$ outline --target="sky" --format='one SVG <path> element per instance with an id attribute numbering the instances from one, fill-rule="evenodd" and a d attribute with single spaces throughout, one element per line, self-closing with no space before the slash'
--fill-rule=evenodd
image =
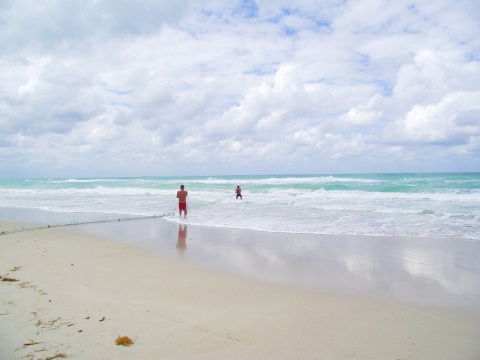
<path id="1" fill-rule="evenodd" d="M 480 4 L 479 0 L 257 0 L 0 0 L 0 178 L 301 174 L 480 171 Z"/>

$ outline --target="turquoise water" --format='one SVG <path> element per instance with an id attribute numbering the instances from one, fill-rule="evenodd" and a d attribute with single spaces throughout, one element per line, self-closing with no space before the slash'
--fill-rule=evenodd
<path id="1" fill-rule="evenodd" d="M 223 176 L 169 177 L 48 179 L 0 179 L 0 206 L 10 208 L 15 207 L 75 214 L 90 213 L 141 216 L 162 216 L 169 221 L 217 227 L 248 229 L 273 232 L 391 236 L 451 237 L 480 240 L 480 173 L 438 173 L 434 174 L 384 174 Z M 182 183 L 189 192 L 188 203 L 189 211 L 187 220 L 178 219 L 176 192 Z M 238 184 L 242 188 L 243 200 L 236 200 L 234 190 Z"/>

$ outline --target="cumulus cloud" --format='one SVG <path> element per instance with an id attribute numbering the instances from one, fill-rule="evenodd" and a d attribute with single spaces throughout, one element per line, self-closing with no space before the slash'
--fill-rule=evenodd
<path id="1" fill-rule="evenodd" d="M 274 2 L 263 0 L 142 1 L 138 2 L 98 0 L 64 2 L 57 0 L 0 1 L 0 132 L 1 176 L 113 176 L 299 172 L 303 173 L 391 171 L 478 171 L 480 122 L 480 43 L 479 4 L 473 0 L 418 0 L 408 3 L 379 0 L 364 2 L 289 0 Z"/>
<path id="2" fill-rule="evenodd" d="M 427 51 L 422 51 L 415 56 L 414 63 L 403 65 L 399 71 L 393 98 L 401 104 L 406 104 L 400 117 L 385 127 L 385 134 L 391 141 L 420 143 L 425 145 L 434 144 L 442 144 L 446 146 L 453 146 L 461 144 L 466 144 L 478 136 L 480 127 L 480 90 L 473 79 L 480 74 L 480 63 L 476 61 L 470 61 L 456 54 Z"/>
<path id="3" fill-rule="evenodd" d="M 469 142 L 472 136 L 478 136 L 480 128 L 480 92 L 460 92 L 456 93 L 450 93 L 437 103 L 423 106 L 421 105 L 416 105 L 407 113 L 405 117 L 393 123 L 393 127 L 398 141 L 405 142 L 411 141 L 414 142 L 450 145 L 461 144 L 465 144 Z"/>

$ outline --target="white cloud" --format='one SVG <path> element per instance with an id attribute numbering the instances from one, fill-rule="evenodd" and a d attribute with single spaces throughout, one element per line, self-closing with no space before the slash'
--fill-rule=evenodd
<path id="1" fill-rule="evenodd" d="M 352 108 L 343 116 L 341 118 L 346 124 L 348 126 L 367 126 L 373 123 L 379 119 L 382 115 L 382 111 L 376 111 L 362 110 L 356 107 Z"/>
<path id="2" fill-rule="evenodd" d="M 478 170 L 479 157 L 480 55 L 479 23 L 480 7 L 476 1 L 417 0 L 408 4 L 381 0 L 359 2 L 299 0 L 265 1 L 143 1 L 135 4 L 125 1 L 98 0 L 65 2 L 56 0 L 0 2 L 0 132 L 1 176 L 59 176 L 146 175 L 271 172 L 436 171 Z"/>
<path id="3" fill-rule="evenodd" d="M 397 78 L 397 83 L 393 91 L 393 98 L 396 103 L 403 105 L 403 109 L 397 106 L 403 115 L 385 127 L 385 136 L 395 143 L 437 144 L 442 144 L 448 147 L 463 145 L 475 140 L 480 135 L 480 91 L 475 79 L 480 76 L 480 63 L 476 61 L 469 61 L 457 53 L 451 53 L 427 51 L 421 51 L 416 55 L 412 64 L 405 64 L 400 68 Z"/>
<path id="4" fill-rule="evenodd" d="M 399 120 L 394 123 L 395 134 L 397 141 L 404 142 L 440 143 L 448 145 L 467 144 L 470 140 L 472 136 L 478 136 L 480 133 L 480 92 L 459 92 L 457 93 L 450 93 L 438 103 L 424 106 L 420 105 L 416 105 L 406 114 L 405 118 Z"/>

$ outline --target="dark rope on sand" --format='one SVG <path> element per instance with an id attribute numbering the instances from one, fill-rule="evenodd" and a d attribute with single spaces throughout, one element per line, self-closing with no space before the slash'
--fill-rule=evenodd
<path id="1" fill-rule="evenodd" d="M 50 225 L 46 225 L 30 228 L 22 227 L 18 229 L 2 231 L 0 235 L 4 235 L 22 232 L 53 228 L 80 225 L 92 224 L 103 223 L 117 222 L 126 221 L 138 220 L 158 218 L 163 218 L 169 214 L 164 214 L 162 215 L 145 216 L 139 217 L 121 218 L 117 219 L 99 220 L 80 222 L 75 222 L 63 224 Z"/>

